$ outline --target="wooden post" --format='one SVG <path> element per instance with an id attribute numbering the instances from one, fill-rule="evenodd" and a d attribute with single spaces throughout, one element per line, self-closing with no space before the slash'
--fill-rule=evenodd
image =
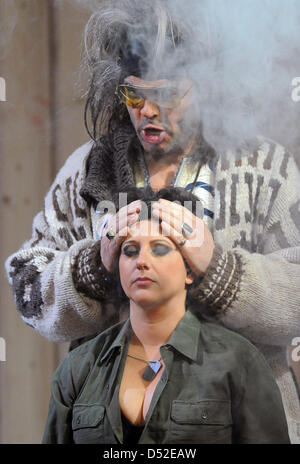
<path id="1" fill-rule="evenodd" d="M 5 45 L 2 49 L 0 67 L 2 76 L 6 82 L 6 102 L 0 102 L 0 112 L 1 124 L 0 128 L 1 158 L 0 183 L 1 243 L 1 297 L 0 334 L 6 341 L 6 362 L 0 362 L 0 443 L 40 443 L 45 421 L 49 396 L 49 387 L 50 375 L 55 367 L 53 344 L 37 334 L 23 322 L 17 312 L 3 269 L 3 263 L 7 256 L 18 249 L 24 240 L 30 237 L 32 218 L 41 209 L 45 192 L 50 185 L 51 157 L 49 146 L 49 75 L 48 16 L 46 2 L 39 0 L 0 2 L 0 17 L 1 25 L 7 33 Z"/>
<path id="2" fill-rule="evenodd" d="M 75 86 L 80 60 L 80 46 L 86 14 L 82 9 L 74 8 L 74 3 L 65 1 L 59 4 L 51 0 L 0 0 L 0 23 L 2 34 L 0 40 L 0 76 L 6 83 L 6 101 L 0 101 L 0 147 L 1 159 L 0 182 L 0 211 L 1 215 L 0 238 L 0 260 L 1 264 L 12 253 L 16 251 L 25 240 L 31 236 L 31 226 L 33 217 L 43 206 L 44 197 L 56 173 L 70 153 L 79 145 L 88 140 L 83 123 L 83 102 Z M 0 278 L 1 299 L 0 316 L 0 336 L 6 343 L 6 361 L 0 361 L 0 443 L 39 443 L 44 429 L 50 394 L 50 379 L 60 360 L 65 357 L 69 344 L 52 343 L 24 324 L 17 312 L 2 264 Z"/>

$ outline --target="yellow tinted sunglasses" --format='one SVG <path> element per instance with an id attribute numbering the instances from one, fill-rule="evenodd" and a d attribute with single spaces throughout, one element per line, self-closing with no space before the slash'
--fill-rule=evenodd
<path id="1" fill-rule="evenodd" d="M 191 87 L 183 93 L 180 93 L 178 88 L 174 87 L 145 87 L 135 86 L 131 84 L 120 84 L 117 88 L 115 93 L 119 97 L 120 101 L 131 107 L 136 107 L 143 106 L 145 100 L 148 100 L 160 107 L 170 109 L 176 107 L 180 102 L 183 97 L 187 94 Z"/>

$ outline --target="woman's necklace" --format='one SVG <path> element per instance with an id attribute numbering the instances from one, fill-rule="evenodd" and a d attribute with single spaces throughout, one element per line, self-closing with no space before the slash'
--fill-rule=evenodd
<path id="1" fill-rule="evenodd" d="M 155 377 L 160 369 L 162 364 L 160 361 L 161 357 L 157 360 L 147 360 L 143 358 L 128 354 L 126 355 L 130 357 L 144 362 L 148 364 L 144 371 L 143 370 L 142 378 L 146 381 L 152 381 Z"/>

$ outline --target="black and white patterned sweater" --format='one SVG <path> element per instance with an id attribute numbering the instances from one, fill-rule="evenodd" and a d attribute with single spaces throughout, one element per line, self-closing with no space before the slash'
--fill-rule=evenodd
<path id="1" fill-rule="evenodd" d="M 283 397 L 292 442 L 300 442 L 300 409 L 297 389 L 287 363 L 287 348 L 300 333 L 300 174 L 292 157 L 283 147 L 269 140 L 259 139 L 258 147 L 250 152 L 246 148 L 236 153 L 224 153 L 216 158 L 211 171 L 202 166 L 199 184 L 214 185 L 214 201 L 208 210 L 214 210 L 206 219 L 217 244 L 212 261 L 204 277 L 194 291 L 194 295 L 213 315 L 218 314 L 219 322 L 245 336 L 260 348 L 273 369 Z M 32 236 L 18 252 L 9 257 L 6 263 L 6 271 L 14 294 L 17 307 L 24 321 L 46 337 L 56 341 L 72 340 L 100 331 L 118 320 L 118 311 L 99 297 L 96 269 L 100 263 L 97 233 L 99 226 L 98 201 L 111 199 L 114 192 L 122 192 L 130 185 L 142 185 L 143 169 L 131 160 L 132 138 L 126 132 L 115 135 L 113 152 L 103 143 L 98 146 L 97 156 L 89 155 L 92 145 L 91 141 L 79 148 L 69 157 L 57 176 L 45 199 L 45 207 L 34 219 Z M 189 177 L 189 166 L 182 172 L 182 165 L 177 173 L 178 185 L 186 186 L 194 180 Z M 201 178 L 202 173 L 211 173 L 211 180 Z"/>

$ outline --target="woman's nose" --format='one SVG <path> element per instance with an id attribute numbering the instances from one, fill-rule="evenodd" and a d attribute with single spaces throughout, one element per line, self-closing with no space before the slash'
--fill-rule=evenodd
<path id="1" fill-rule="evenodd" d="M 149 100 L 145 99 L 144 102 L 143 106 L 141 108 L 140 112 L 142 116 L 149 119 L 153 119 L 158 117 L 160 113 L 159 107 L 154 103 Z"/>
<path id="2" fill-rule="evenodd" d="M 140 269 L 148 269 L 149 267 L 149 258 L 147 252 L 144 250 L 140 250 L 136 263 L 137 268 Z"/>

